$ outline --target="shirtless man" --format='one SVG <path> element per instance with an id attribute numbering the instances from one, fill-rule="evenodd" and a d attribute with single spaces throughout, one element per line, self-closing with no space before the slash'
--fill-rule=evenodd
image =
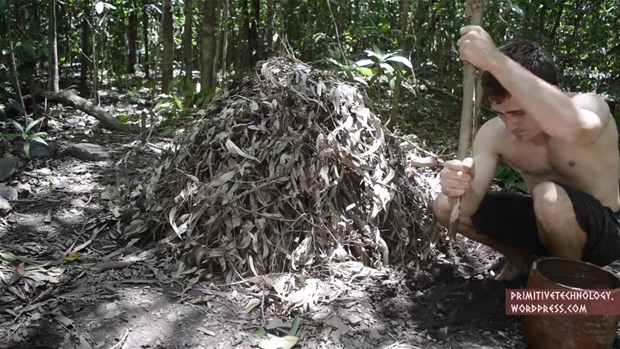
<path id="1" fill-rule="evenodd" d="M 536 44 L 529 42 L 516 42 L 497 48 L 487 32 L 478 26 L 464 26 L 458 41 L 460 58 L 484 71 L 483 84 L 485 99 L 498 115 L 481 126 L 475 137 L 471 159 L 447 161 L 440 175 L 442 192 L 434 201 L 434 212 L 439 222 L 446 227 L 449 223 L 451 201 L 462 195 L 459 225 L 459 233 L 499 251 L 506 257 L 506 265 L 496 279 L 505 280 L 527 271 L 536 256 L 553 256 L 581 260 L 602 266 L 607 265 L 620 257 L 620 165 L 616 124 L 605 101 L 593 94 L 566 94 L 558 88 L 557 69 L 549 56 Z M 508 164 L 522 175 L 530 195 L 489 191 L 500 161 Z"/>

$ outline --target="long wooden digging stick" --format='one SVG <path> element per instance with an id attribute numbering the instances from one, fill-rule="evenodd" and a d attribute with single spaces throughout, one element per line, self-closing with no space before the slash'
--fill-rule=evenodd
<path id="1" fill-rule="evenodd" d="M 462 161 L 467 155 L 469 148 L 472 131 L 472 122 L 475 104 L 475 92 L 481 93 L 475 90 L 475 84 L 476 74 L 475 67 L 465 61 L 464 71 L 463 90 L 463 100 L 457 156 Z M 466 21 L 469 17 L 469 23 L 472 25 L 480 25 L 485 4 L 485 0 L 467 0 L 466 4 L 465 15 Z M 450 215 L 450 221 L 448 233 L 448 238 L 453 239 L 458 231 L 460 210 L 461 198 L 459 197 L 455 202 Z"/>

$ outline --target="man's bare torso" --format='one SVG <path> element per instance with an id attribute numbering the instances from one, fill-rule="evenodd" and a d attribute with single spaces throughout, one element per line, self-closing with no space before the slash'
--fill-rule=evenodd
<path id="1" fill-rule="evenodd" d="M 499 139 L 498 149 L 500 153 L 500 159 L 522 174 L 524 180 L 530 191 L 536 185 L 545 181 L 552 181 L 562 183 L 571 187 L 588 193 L 598 199 L 606 206 L 615 212 L 620 210 L 620 198 L 618 193 L 620 177 L 620 159 L 618 149 L 618 134 L 615 121 L 611 118 L 610 122 L 596 141 L 586 145 L 573 145 L 558 139 L 550 138 L 541 144 L 536 144 L 520 141 L 505 129 L 501 120 L 497 118 L 489 121 L 497 124 L 495 129 L 504 134 L 495 139 Z"/>

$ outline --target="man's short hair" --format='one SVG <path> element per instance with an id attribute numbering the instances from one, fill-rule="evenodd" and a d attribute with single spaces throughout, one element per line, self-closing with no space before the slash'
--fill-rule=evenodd
<path id="1" fill-rule="evenodd" d="M 507 56 L 540 78 L 553 85 L 558 85 L 558 70 L 551 56 L 538 44 L 534 42 L 526 40 L 516 40 L 499 47 L 499 50 Z M 487 102 L 493 101 L 499 103 L 510 96 L 510 94 L 489 71 L 482 72 L 482 85 L 483 93 Z"/>

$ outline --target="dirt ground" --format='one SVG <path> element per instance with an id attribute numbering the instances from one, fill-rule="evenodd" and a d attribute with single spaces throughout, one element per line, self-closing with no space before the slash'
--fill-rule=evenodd
<path id="1" fill-rule="evenodd" d="M 459 238 L 457 251 L 463 261 L 456 270 L 440 248 L 429 266 L 423 270 L 372 270 L 352 262 L 329 266 L 319 272 L 325 278 L 317 279 L 312 275 L 287 276 L 301 285 L 311 285 L 329 291 L 303 314 L 289 302 L 281 302 L 267 287 L 264 278 L 229 284 L 213 276 L 192 283 L 176 271 L 176 261 L 164 258 L 166 252 L 114 238 L 123 226 L 122 213 L 115 210 L 119 186 L 135 186 L 140 173 L 155 159 L 158 147 L 147 147 L 126 137 L 103 132 L 87 132 L 93 122 L 78 115 L 64 117 L 57 140 L 60 151 L 53 159 L 38 159 L 25 164 L 5 184 L 18 188 L 20 198 L 11 202 L 12 210 L 0 220 L 0 250 L 29 258 L 21 279 L 8 288 L 6 278 L 11 278 L 16 264 L 0 259 L 5 278 L 0 283 L 0 348 L 22 349 L 71 348 L 87 349 L 154 348 L 255 348 L 270 335 L 285 337 L 293 327 L 298 328 L 298 348 L 490 348 L 526 348 L 521 339 L 522 324 L 520 318 L 504 315 L 504 289 L 525 287 L 525 277 L 508 283 L 492 281 L 492 273 L 501 266 L 498 255 L 474 242 Z M 79 160 L 62 151 L 70 142 L 93 142 L 104 146 L 112 153 L 109 160 L 92 162 Z M 152 143 L 164 147 L 170 140 L 153 138 Z M 64 257 L 69 250 L 77 251 L 71 261 Z M 279 346 L 262 344 L 266 349 Z M 617 339 L 614 348 L 620 348 Z"/>

